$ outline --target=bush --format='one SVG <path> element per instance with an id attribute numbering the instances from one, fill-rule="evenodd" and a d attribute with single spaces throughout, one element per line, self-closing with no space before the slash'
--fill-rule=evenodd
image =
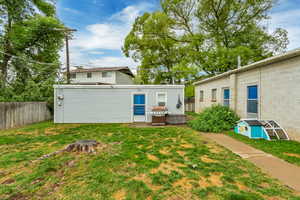
<path id="1" fill-rule="evenodd" d="M 193 129 L 204 132 L 213 132 L 215 133 L 220 132 L 227 131 L 233 128 L 238 120 L 239 120 L 239 118 L 236 113 L 229 108 L 220 105 L 216 105 L 206 109 L 193 120 L 188 122 L 188 125 L 192 127 Z"/>

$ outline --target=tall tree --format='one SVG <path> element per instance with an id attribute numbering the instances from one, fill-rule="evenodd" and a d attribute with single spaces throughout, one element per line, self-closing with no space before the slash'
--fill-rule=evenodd
<path id="1" fill-rule="evenodd" d="M 284 29 L 278 29 L 273 33 L 268 33 L 268 27 L 264 26 L 262 22 L 269 19 L 268 13 L 274 4 L 274 0 L 161 0 L 161 11 L 157 11 L 153 13 L 147 13 L 136 19 L 132 29 L 125 41 L 123 49 L 126 56 L 130 56 L 142 63 L 142 69 L 147 65 L 147 76 L 153 75 L 156 77 L 163 75 L 160 73 L 156 75 L 152 73 L 154 68 L 155 70 L 167 67 L 169 71 L 173 71 L 172 77 L 179 74 L 184 76 L 187 79 L 194 77 L 201 71 L 211 74 L 221 73 L 237 67 L 237 57 L 240 56 L 242 61 L 242 65 L 257 61 L 283 51 L 288 44 L 287 33 Z M 183 79 L 179 75 L 178 79 Z M 167 45 L 172 48 L 166 48 Z"/>
<path id="2" fill-rule="evenodd" d="M 25 61 L 21 67 L 15 64 L 21 61 L 17 61 L 13 58 L 19 57 L 20 58 L 42 62 L 56 63 L 56 65 L 45 65 L 43 66 L 57 70 L 59 66 L 58 57 L 59 59 L 58 52 L 63 43 L 63 33 L 57 31 L 54 29 L 64 27 L 55 16 L 55 5 L 47 0 L 0 0 L 1 34 L 0 32 L 1 52 L 0 75 L 1 79 L 0 84 L 5 87 L 11 78 L 12 77 L 8 77 L 8 73 L 15 71 L 18 76 L 22 71 L 25 76 L 25 71 L 30 72 L 34 72 L 31 68 L 33 65 Z"/>

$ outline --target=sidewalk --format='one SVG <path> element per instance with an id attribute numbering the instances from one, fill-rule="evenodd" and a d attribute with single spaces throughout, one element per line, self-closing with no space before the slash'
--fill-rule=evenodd
<path id="1" fill-rule="evenodd" d="M 256 149 L 248 145 L 223 134 L 201 134 L 206 138 L 210 139 L 230 150 L 234 153 L 247 160 L 253 163 L 258 167 L 262 169 L 266 173 L 270 175 L 270 176 L 279 180 L 284 184 L 297 191 L 300 192 L 300 167 L 297 166 L 284 161 L 278 158 L 264 152 Z"/>

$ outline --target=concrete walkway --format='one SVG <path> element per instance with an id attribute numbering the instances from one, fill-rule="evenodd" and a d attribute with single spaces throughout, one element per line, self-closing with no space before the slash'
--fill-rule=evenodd
<path id="1" fill-rule="evenodd" d="M 262 169 L 266 173 L 270 175 L 270 176 L 279 180 L 284 184 L 297 191 L 300 192 L 300 167 L 297 166 L 284 161 L 278 158 L 264 152 L 256 149 L 242 142 L 238 141 L 234 139 L 229 136 L 222 134 L 203 134 L 204 137 L 212 140 L 230 150 L 241 157 L 253 163 L 258 167 Z"/>

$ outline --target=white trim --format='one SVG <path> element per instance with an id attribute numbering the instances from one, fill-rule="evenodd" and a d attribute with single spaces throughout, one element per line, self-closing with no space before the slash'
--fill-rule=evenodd
<path id="1" fill-rule="evenodd" d="M 183 113 L 182 113 L 184 116 L 185 112 L 185 88 L 183 91 L 183 95 L 182 100 L 183 106 L 182 104 L 183 110 L 182 108 Z M 195 107 L 195 111 L 196 109 L 196 103 L 194 107 Z M 196 102 L 196 97 L 195 100 Z"/>
<path id="2" fill-rule="evenodd" d="M 148 98 L 147 100 L 148 96 L 148 93 L 146 92 L 131 92 L 131 119 L 132 123 L 136 122 L 134 120 L 134 95 L 138 94 L 142 94 L 145 95 L 145 122 L 149 121 L 148 120 Z"/>
<path id="3" fill-rule="evenodd" d="M 160 94 L 164 94 L 165 96 L 165 106 L 168 107 L 168 102 L 167 99 L 168 99 L 167 95 L 168 97 L 167 92 L 156 92 L 156 105 L 158 106 L 159 105 L 158 102 L 158 95 Z"/>
<path id="4" fill-rule="evenodd" d="M 186 87 L 183 85 L 56 85 L 52 86 L 55 88 L 78 89 L 112 89 L 116 88 L 121 89 L 144 89 L 142 88 L 151 89 L 183 89 Z"/>

